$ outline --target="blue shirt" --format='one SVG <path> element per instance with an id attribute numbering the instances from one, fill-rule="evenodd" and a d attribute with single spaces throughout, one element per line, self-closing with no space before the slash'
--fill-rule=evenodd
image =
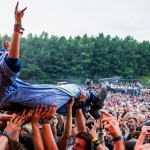
<path id="1" fill-rule="evenodd" d="M 51 85 L 47 86 L 31 85 L 22 81 L 17 78 L 19 74 L 20 73 L 14 73 L 7 65 L 4 59 L 7 53 L 7 51 L 3 50 L 1 50 L 2 55 L 0 58 L 0 103 L 3 104 L 7 103 L 8 102 L 15 102 L 28 107 L 34 108 L 38 105 L 44 105 L 48 107 L 52 104 L 56 104 L 57 106 L 57 112 L 62 114 L 66 112 L 65 105 L 71 97 L 78 98 L 82 90 L 78 85 L 74 84 L 70 84 L 59 86 L 55 86 Z M 88 97 L 89 97 L 89 93 L 87 92 Z"/>

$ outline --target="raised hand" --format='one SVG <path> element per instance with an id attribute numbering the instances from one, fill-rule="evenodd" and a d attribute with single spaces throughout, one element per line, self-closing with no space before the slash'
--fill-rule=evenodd
<path id="1" fill-rule="evenodd" d="M 144 144 L 143 146 L 143 141 L 144 141 L 147 130 L 143 130 L 140 135 L 138 139 L 134 148 L 134 150 L 150 150 L 150 144 L 148 143 L 149 144 Z"/>
<path id="2" fill-rule="evenodd" d="M 68 109 L 72 108 L 72 107 L 74 103 L 74 98 L 71 98 L 66 104 L 66 108 Z"/>
<path id="3" fill-rule="evenodd" d="M 26 111 L 27 110 L 24 110 L 21 115 L 20 117 L 23 122 L 24 124 L 24 122 L 28 122 L 31 118 L 34 112 L 34 110 L 29 110 L 27 114 L 28 115 L 25 115 Z"/>
<path id="4" fill-rule="evenodd" d="M 2 48 L 6 50 L 8 50 L 10 46 L 11 42 L 8 41 L 8 37 L 6 35 L 5 38 L 2 44 Z"/>
<path id="5" fill-rule="evenodd" d="M 8 121 L 15 115 L 10 115 L 3 113 L 5 114 L 0 114 L 0 121 Z"/>
<path id="6" fill-rule="evenodd" d="M 113 138 L 117 137 L 121 135 L 122 135 L 121 132 L 120 128 L 119 127 L 119 122 L 118 122 L 116 117 L 113 116 L 106 111 L 102 110 L 100 110 L 101 113 L 107 117 L 103 119 L 102 118 L 102 122 L 106 131 L 109 131 Z"/>
<path id="7" fill-rule="evenodd" d="M 51 120 L 54 116 L 56 112 L 56 106 L 57 108 L 56 104 L 52 104 L 49 109 L 46 109 L 41 117 L 41 121 L 45 122 Z"/>
<path id="8" fill-rule="evenodd" d="M 18 129 L 24 122 L 24 121 L 21 116 L 20 116 L 16 114 L 14 114 L 11 118 L 7 126 L 4 131 L 9 132 L 7 133 L 11 134 L 17 130 L 18 130 Z"/>
<path id="9" fill-rule="evenodd" d="M 26 9 L 27 9 L 27 7 L 23 8 L 25 9 L 19 10 L 18 9 L 19 2 L 17 2 L 15 9 L 15 24 L 17 24 L 21 25 L 22 21 L 22 18 Z"/>
<path id="10" fill-rule="evenodd" d="M 31 123 L 39 123 L 41 116 L 43 112 L 42 111 L 43 109 L 43 105 L 41 106 L 38 105 L 35 110 L 33 115 L 31 119 Z"/>
<path id="11" fill-rule="evenodd" d="M 78 106 L 79 105 L 88 98 L 85 92 L 83 90 L 80 94 L 80 96 L 76 99 L 75 100 L 75 106 Z"/>

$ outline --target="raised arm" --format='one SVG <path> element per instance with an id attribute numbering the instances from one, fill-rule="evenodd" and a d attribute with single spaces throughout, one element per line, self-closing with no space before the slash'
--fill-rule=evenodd
<path id="1" fill-rule="evenodd" d="M 80 108 L 80 103 L 81 105 L 83 98 L 84 100 L 86 96 L 84 92 L 81 92 L 80 96 L 77 100 L 76 98 L 75 101 L 73 108 L 74 106 L 75 112 L 75 121 L 77 129 L 77 132 L 82 132 L 80 131 L 85 132 L 86 132 L 86 129 L 85 122 L 81 107 Z"/>
<path id="2" fill-rule="evenodd" d="M 144 131 L 143 129 L 138 139 L 134 148 L 134 150 L 150 150 L 150 143 L 144 144 L 143 144 L 147 131 L 145 128 Z"/>
<path id="3" fill-rule="evenodd" d="M 66 120 L 64 132 L 60 139 L 59 138 L 58 145 L 60 150 L 66 150 L 67 148 L 67 144 L 69 139 L 71 135 L 72 125 L 72 108 L 74 101 L 73 97 L 71 100 L 70 98 L 70 100 L 66 105 L 67 114 L 66 115 Z"/>
<path id="4" fill-rule="evenodd" d="M 31 123 L 33 132 L 33 142 L 35 150 L 44 150 L 44 146 L 42 138 L 39 127 L 40 115 L 41 115 L 43 106 L 37 106 L 31 119 Z"/>
<path id="5" fill-rule="evenodd" d="M 26 113 L 26 110 L 23 110 L 22 114 L 17 116 L 21 118 L 18 119 L 22 120 L 22 125 L 21 123 L 20 126 L 24 125 L 23 124 L 23 123 L 28 122 L 31 117 L 33 113 L 33 110 L 28 111 L 27 115 Z M 20 129 L 18 127 L 11 135 L 11 139 L 14 140 L 18 141 L 19 142 Z"/>
<path id="6" fill-rule="evenodd" d="M 22 22 L 22 18 L 24 14 L 24 13 L 27 8 L 21 9 L 23 10 L 18 10 L 18 7 L 19 3 L 18 1 L 15 9 L 15 21 L 14 30 L 11 42 L 10 49 L 8 55 L 9 59 L 10 58 L 16 59 L 19 58 L 19 52 L 20 38 L 20 34 L 22 34 L 21 29 L 22 31 L 22 24 L 21 26 Z"/>
<path id="7" fill-rule="evenodd" d="M 56 105 L 54 104 L 55 105 L 51 105 L 49 109 L 41 118 L 42 123 L 43 135 L 43 140 L 46 150 L 58 150 L 57 146 L 54 139 L 52 131 L 50 126 L 50 122 L 49 122 L 54 116 L 56 112 Z"/>
<path id="8" fill-rule="evenodd" d="M 13 136 L 13 135 L 18 129 L 26 120 L 27 119 L 32 116 L 31 115 L 32 112 L 30 111 L 26 116 L 24 113 L 20 116 L 16 114 L 13 114 L 7 126 L 4 131 L 1 135 L 0 140 L 0 150 L 4 150 L 6 148 L 9 138 L 11 138 L 12 140 Z"/>
<path id="9" fill-rule="evenodd" d="M 119 127 L 119 122 L 118 122 L 116 117 L 113 116 L 106 111 L 102 110 L 100 110 L 101 113 L 107 117 L 103 119 L 102 118 L 102 122 L 104 126 L 104 128 L 106 131 L 110 131 L 109 132 L 113 138 L 114 145 L 114 149 L 112 150 L 119 150 L 117 149 L 121 150 L 125 150 L 124 142 L 123 137 L 121 131 Z"/>

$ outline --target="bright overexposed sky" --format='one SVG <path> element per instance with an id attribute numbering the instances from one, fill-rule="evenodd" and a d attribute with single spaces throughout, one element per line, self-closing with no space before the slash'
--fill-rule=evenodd
<path id="1" fill-rule="evenodd" d="M 24 33 L 24 37 L 30 33 L 40 35 L 43 31 L 48 32 L 49 36 L 54 35 L 59 36 L 57 37 L 64 36 L 68 37 L 70 36 L 74 37 L 74 36 L 87 34 L 89 36 L 96 36 L 100 33 L 104 33 L 104 35 L 109 35 L 112 37 L 119 36 L 117 37 L 123 38 L 129 35 L 138 41 L 149 40 L 150 42 L 150 0 L 19 0 L 19 9 L 26 7 L 28 7 L 23 18 L 23 26 L 26 30 Z M 0 29 L 0 33 L 2 36 L 6 34 L 12 35 L 12 33 L 14 22 L 14 11 L 17 0 L 0 0 L 0 18 L 1 22 Z"/>

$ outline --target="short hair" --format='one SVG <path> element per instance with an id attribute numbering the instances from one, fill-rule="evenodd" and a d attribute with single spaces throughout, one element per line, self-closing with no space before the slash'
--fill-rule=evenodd
<path id="1" fill-rule="evenodd" d="M 105 88 L 101 88 L 98 92 L 98 93 L 93 95 L 93 99 L 94 99 L 92 103 L 91 102 L 90 106 L 91 110 L 90 108 L 89 112 L 95 119 L 98 119 L 100 116 L 99 110 L 102 109 L 103 105 L 104 107 L 104 101 L 107 95 L 107 90 Z"/>
<path id="2" fill-rule="evenodd" d="M 130 140 L 126 142 L 125 141 L 125 146 L 126 150 L 134 150 L 135 144 L 136 144 L 136 140 L 134 139 L 132 139 Z"/>
<path id="3" fill-rule="evenodd" d="M 80 133 L 76 134 L 76 138 L 78 138 L 82 139 L 86 141 L 86 150 L 91 150 L 91 146 L 92 146 L 90 137 L 88 133 L 89 132 L 78 132 Z"/>
<path id="4" fill-rule="evenodd" d="M 86 126 L 90 129 L 92 129 L 92 126 L 94 126 L 94 121 L 92 120 L 93 121 L 88 121 L 86 122 Z"/>
<path id="5" fill-rule="evenodd" d="M 94 94 L 94 101 L 92 103 L 93 105 L 95 110 L 103 109 L 102 108 L 104 104 L 104 101 L 107 95 L 107 90 L 104 88 L 100 88 L 97 94 Z"/>
<path id="6" fill-rule="evenodd" d="M 133 119 L 137 124 L 138 121 L 136 117 L 132 116 L 128 118 L 128 120 Z"/>

